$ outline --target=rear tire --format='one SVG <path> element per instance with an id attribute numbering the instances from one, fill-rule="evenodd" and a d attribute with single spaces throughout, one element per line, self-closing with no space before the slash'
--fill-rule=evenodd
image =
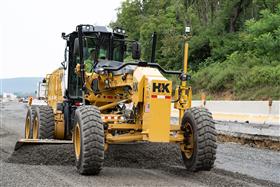
<path id="1" fill-rule="evenodd" d="M 98 108 L 94 106 L 81 106 L 76 110 L 75 119 L 75 125 L 73 133 L 73 139 L 75 152 L 76 162 L 76 166 L 79 173 L 85 175 L 97 175 L 101 170 L 103 165 L 104 157 L 104 135 L 103 122 L 101 118 L 100 112 Z"/>
<path id="2" fill-rule="evenodd" d="M 213 167 L 216 157 L 216 150 L 217 146 L 216 141 L 216 135 L 217 135 L 212 115 L 206 108 L 192 107 L 194 108 L 187 109 L 183 117 L 181 126 L 181 130 L 184 131 L 184 136 L 185 138 L 184 143 L 180 144 L 183 160 L 187 170 L 192 171 L 209 170 Z M 194 148 L 188 148 L 192 146 Z"/>
<path id="3" fill-rule="evenodd" d="M 33 119 L 35 114 L 36 106 L 28 106 L 27 115 L 26 113 L 25 128 L 25 139 L 32 139 L 33 129 Z"/>
<path id="4" fill-rule="evenodd" d="M 36 107 L 33 123 L 33 139 L 54 139 L 55 133 L 55 125 L 54 114 L 52 108 L 49 106 L 38 106 L 40 107 Z"/>

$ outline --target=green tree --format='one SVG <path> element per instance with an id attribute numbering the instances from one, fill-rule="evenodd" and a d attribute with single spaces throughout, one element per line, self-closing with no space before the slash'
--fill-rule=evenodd
<path id="1" fill-rule="evenodd" d="M 126 0 L 118 10 L 116 22 L 110 24 L 114 27 L 117 26 L 125 28 L 130 39 L 135 39 L 140 41 L 142 48 L 142 59 L 148 61 L 151 59 L 151 37 L 153 32 L 157 32 L 158 36 L 156 55 L 157 62 L 167 69 L 174 69 L 178 70 L 182 68 L 183 54 L 183 45 L 186 39 L 190 43 L 189 58 L 190 71 L 193 76 L 192 84 L 196 92 L 204 91 L 212 93 L 231 91 L 236 97 L 245 98 L 249 98 L 249 94 L 246 95 L 246 86 L 248 89 L 248 93 L 254 92 L 253 97 L 258 98 L 262 93 L 266 93 L 268 97 L 279 97 L 276 93 L 280 89 L 270 88 L 274 85 L 278 85 L 276 78 L 279 74 L 280 52 L 279 54 L 280 36 L 280 0 L 226 0 L 222 1 L 218 0 Z M 187 38 L 184 34 L 185 26 L 191 26 L 191 33 Z M 265 89 L 273 91 L 264 92 Z M 255 90 L 263 90 L 258 92 Z"/>

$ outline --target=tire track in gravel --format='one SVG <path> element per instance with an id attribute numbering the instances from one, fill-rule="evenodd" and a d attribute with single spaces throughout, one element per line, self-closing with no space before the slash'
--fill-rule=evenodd
<path id="1" fill-rule="evenodd" d="M 213 186 L 222 186 L 226 184 L 234 186 L 249 186 L 254 185 L 267 186 L 279 186 L 276 182 L 257 179 L 243 174 L 232 172 L 227 168 L 228 171 L 221 169 L 223 165 L 221 164 L 209 172 L 200 172 L 194 173 L 186 171 L 181 160 L 181 156 L 178 147 L 173 144 L 157 144 L 141 143 L 139 144 L 134 144 L 114 145 L 109 148 L 109 152 L 105 156 L 105 160 L 104 164 L 105 168 L 124 169 L 130 170 L 136 169 L 140 169 L 144 171 L 150 170 L 156 173 L 163 172 L 165 176 L 168 174 L 178 178 L 198 182 L 202 184 Z M 28 146 L 13 153 L 7 160 L 9 163 L 33 165 L 43 165 L 56 167 L 57 166 L 71 166 L 75 173 L 75 159 L 72 145 L 39 145 L 37 146 Z M 236 153 L 240 146 L 238 145 L 219 144 L 217 158 L 221 158 L 224 159 L 217 162 L 222 162 L 226 161 L 233 165 L 234 160 L 230 162 L 226 159 L 222 158 L 226 155 L 218 155 L 229 150 L 226 146 L 234 147 L 233 151 L 231 150 L 232 154 Z M 237 161 L 242 158 L 237 158 Z"/>

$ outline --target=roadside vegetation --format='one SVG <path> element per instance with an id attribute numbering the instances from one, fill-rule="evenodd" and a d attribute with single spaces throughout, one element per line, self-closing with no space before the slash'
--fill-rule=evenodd
<path id="1" fill-rule="evenodd" d="M 142 56 L 143 60 L 149 60 L 151 55 L 151 36 L 154 31 L 158 34 L 157 52 L 156 54 L 157 62 L 167 69 L 173 69 L 177 70 L 182 69 L 183 53 L 183 47 L 184 41 L 188 41 L 190 45 L 189 62 L 189 71 L 192 77 L 191 83 L 196 97 L 203 93 L 214 99 L 240 99 L 244 100 L 267 99 L 280 99 L 280 0 L 193 0 L 128 0 L 123 2 L 118 11 L 117 21 L 111 24 L 113 27 L 118 26 L 126 29 L 128 35 L 131 39 L 135 39 L 140 41 L 142 48 Z M 187 36 L 183 35 L 185 26 L 191 26 L 191 33 Z"/>

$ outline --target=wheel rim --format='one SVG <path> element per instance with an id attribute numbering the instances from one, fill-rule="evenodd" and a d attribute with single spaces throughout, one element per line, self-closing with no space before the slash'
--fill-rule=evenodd
<path id="1" fill-rule="evenodd" d="M 187 134 L 187 136 L 185 136 L 184 144 L 183 142 L 180 146 L 180 147 L 182 151 L 188 160 L 189 159 L 192 157 L 194 150 L 194 132 L 192 126 L 188 123 L 186 123 L 185 130 Z"/>
<path id="2" fill-rule="evenodd" d="M 38 131 L 39 127 L 38 129 L 39 125 L 38 119 L 37 115 L 34 120 L 33 127 L 33 139 L 38 139 Z"/>
<path id="3" fill-rule="evenodd" d="M 74 140 L 75 154 L 77 159 L 81 158 L 80 157 L 81 146 L 80 141 L 80 128 L 78 122 L 75 127 L 74 136 Z"/>
<path id="4" fill-rule="evenodd" d="M 31 126 L 30 121 L 31 121 L 29 117 L 27 117 L 25 123 L 25 138 L 28 139 L 29 139 L 30 135 L 30 128 Z"/>

